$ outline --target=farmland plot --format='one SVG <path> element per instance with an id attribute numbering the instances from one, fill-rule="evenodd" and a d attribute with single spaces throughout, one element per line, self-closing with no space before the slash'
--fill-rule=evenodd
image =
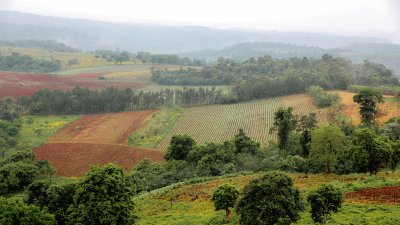
<path id="1" fill-rule="evenodd" d="M 271 98 L 243 103 L 224 105 L 213 105 L 189 108 L 185 109 L 172 130 L 160 143 L 157 147 L 158 150 L 166 150 L 172 136 L 176 134 L 189 134 L 199 143 L 204 143 L 214 141 L 224 141 L 232 138 L 238 131 L 241 128 L 252 138 L 264 144 L 271 140 L 275 139 L 276 135 L 269 133 L 269 129 L 273 126 L 274 113 L 281 107 L 294 107 L 294 114 L 304 115 L 310 112 L 315 112 L 320 123 L 327 123 L 327 109 L 319 109 L 315 106 L 310 97 L 305 94 L 299 94 L 290 96 Z"/>

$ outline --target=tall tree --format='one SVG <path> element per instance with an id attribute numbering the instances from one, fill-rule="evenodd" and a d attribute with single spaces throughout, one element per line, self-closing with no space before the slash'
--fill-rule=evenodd
<path id="1" fill-rule="evenodd" d="M 133 224 L 134 220 L 132 213 L 134 205 L 132 201 L 133 194 L 128 184 L 124 171 L 113 164 L 108 164 L 102 167 L 92 167 L 86 176 L 78 186 L 75 194 L 73 203 L 69 209 L 69 219 L 68 224 L 84 225 L 93 225 L 97 224 L 101 225 L 114 224 Z"/>
<path id="2" fill-rule="evenodd" d="M 299 212 L 303 210 L 304 206 L 299 191 L 293 187 L 293 181 L 286 174 L 279 172 L 269 172 L 261 178 L 252 181 L 243 189 L 243 195 L 240 199 L 237 206 L 237 210 L 240 215 L 240 224 L 247 225 L 260 225 L 281 224 L 287 225 L 298 220 L 299 218 Z"/>
<path id="3" fill-rule="evenodd" d="M 215 210 L 225 210 L 226 212 L 226 218 L 229 223 L 231 217 L 231 213 L 230 208 L 234 207 L 236 202 L 239 195 L 239 191 L 237 187 L 230 184 L 225 184 L 216 188 L 213 193 L 212 198 L 211 200 L 214 202 Z"/>
<path id="4" fill-rule="evenodd" d="M 258 142 L 251 140 L 251 138 L 247 136 L 243 129 L 239 129 L 239 130 L 238 134 L 235 135 L 234 140 L 236 153 L 245 153 L 255 155 L 258 150 L 260 146 L 260 145 Z"/>
<path id="5" fill-rule="evenodd" d="M 293 108 L 289 107 L 290 108 L 280 108 L 276 113 L 275 111 L 274 121 L 274 125 L 271 129 L 270 132 L 277 132 L 279 148 L 282 149 L 286 149 L 288 145 L 288 143 L 290 132 L 294 130 L 296 126 L 297 122 L 296 118 L 293 114 Z"/>
<path id="6" fill-rule="evenodd" d="M 330 174 L 333 166 L 334 166 L 336 161 L 338 152 L 343 148 L 346 143 L 346 138 L 344 134 L 340 128 L 336 126 L 329 125 L 326 125 L 315 128 L 312 133 L 312 140 L 310 144 L 310 156 L 316 160 L 324 164 L 325 166 L 325 173 Z"/>
<path id="7" fill-rule="evenodd" d="M 376 90 L 370 89 L 361 89 L 353 98 L 354 102 L 358 103 L 360 106 L 360 113 L 362 121 L 365 125 L 370 125 L 374 123 L 376 114 L 378 113 L 377 104 L 377 103 L 381 103 L 385 100 L 383 100 L 383 96 Z"/>
<path id="8" fill-rule="evenodd" d="M 188 135 L 175 135 L 171 138 L 170 145 L 164 157 L 167 160 L 186 160 L 188 153 L 192 150 L 196 143 L 193 139 L 193 138 Z"/>
<path id="9" fill-rule="evenodd" d="M 302 156 L 304 157 L 308 157 L 309 153 L 309 149 L 308 145 L 311 141 L 312 136 L 311 135 L 311 131 L 315 128 L 317 124 L 317 121 L 316 114 L 313 112 L 306 115 L 304 115 L 300 118 L 297 129 L 298 132 L 301 132 L 300 137 L 300 142 L 302 149 Z"/>

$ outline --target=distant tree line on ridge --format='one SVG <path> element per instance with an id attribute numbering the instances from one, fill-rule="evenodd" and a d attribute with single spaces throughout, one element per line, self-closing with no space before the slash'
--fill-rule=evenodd
<path id="1" fill-rule="evenodd" d="M 58 60 L 52 60 L 34 59 L 31 57 L 26 55 L 22 55 L 18 53 L 13 52 L 11 55 L 0 55 L 0 70 L 9 71 L 18 71 L 41 72 L 51 72 L 62 69 L 61 68 L 61 62 Z"/>

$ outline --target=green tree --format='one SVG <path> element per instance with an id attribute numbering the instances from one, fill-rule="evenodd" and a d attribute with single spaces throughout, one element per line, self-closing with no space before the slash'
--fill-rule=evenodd
<path id="1" fill-rule="evenodd" d="M 226 218 L 229 223 L 231 217 L 231 213 L 230 208 L 234 207 L 238 197 L 239 197 L 239 191 L 237 187 L 233 185 L 229 184 L 224 184 L 215 189 L 213 193 L 212 198 L 211 200 L 214 202 L 215 210 L 225 210 L 226 212 Z"/>
<path id="2" fill-rule="evenodd" d="M 300 137 L 300 142 L 302 149 L 302 157 L 306 158 L 309 154 L 309 147 L 308 145 L 311 141 L 312 136 L 311 135 L 311 131 L 315 128 L 317 124 L 317 121 L 316 114 L 313 112 L 307 115 L 303 115 L 300 119 L 297 128 L 297 132 L 301 132 Z"/>
<path id="3" fill-rule="evenodd" d="M 243 129 L 239 129 L 239 130 L 238 134 L 235 135 L 234 140 L 235 145 L 236 153 L 244 153 L 254 155 L 258 152 L 260 145 L 258 142 L 251 140 L 251 138 L 247 136 Z"/>
<path id="4" fill-rule="evenodd" d="M 40 161 L 36 161 L 35 164 L 38 168 L 38 171 L 39 177 L 44 178 L 48 177 L 51 183 L 51 181 L 53 176 L 56 172 L 56 170 L 51 164 L 48 160 L 38 160 Z"/>
<path id="5" fill-rule="evenodd" d="M 322 185 L 316 190 L 311 192 L 308 197 L 308 201 L 311 206 L 311 210 L 312 218 L 315 223 L 320 223 L 327 224 L 329 217 L 333 212 L 337 212 L 339 208 L 341 208 L 342 203 L 343 199 L 341 190 L 328 184 L 326 185 Z"/>
<path id="6" fill-rule="evenodd" d="M 51 185 L 47 190 L 46 194 L 48 199 L 47 200 L 47 207 L 48 211 L 54 215 L 58 225 L 64 225 L 67 223 L 68 211 L 67 211 L 69 207 L 73 204 L 73 197 L 76 191 L 77 185 L 73 183 L 74 184 L 58 185 Z"/>
<path id="7" fill-rule="evenodd" d="M 314 159 L 324 164 L 325 168 L 325 173 L 330 174 L 333 166 L 335 165 L 339 151 L 346 145 L 346 138 L 344 134 L 340 128 L 336 126 L 328 125 L 323 125 L 325 126 L 320 126 L 314 129 L 312 133 L 312 140 L 310 144 L 310 156 Z"/>
<path id="8" fill-rule="evenodd" d="M 196 144 L 196 143 L 193 139 L 193 138 L 188 135 L 174 135 L 171 139 L 170 145 L 164 157 L 167 160 L 173 160 L 171 159 L 178 160 L 186 160 L 187 156 Z"/>
<path id="9" fill-rule="evenodd" d="M 271 132 L 277 132 L 279 148 L 282 149 L 286 149 L 288 145 L 289 135 L 290 137 L 290 132 L 294 130 L 296 126 L 297 122 L 295 117 L 293 114 L 293 108 L 290 107 L 286 109 L 284 108 L 280 108 L 276 113 L 275 111 L 274 120 L 274 125 L 270 131 Z"/>
<path id="10" fill-rule="evenodd" d="M 400 162 L 400 142 L 399 140 L 395 142 L 393 142 L 392 146 L 392 150 L 390 158 L 390 167 L 393 172 L 395 172 L 395 171 L 398 166 Z"/>
<path id="11" fill-rule="evenodd" d="M 376 90 L 370 89 L 361 89 L 353 98 L 354 102 L 358 103 L 360 106 L 360 113 L 362 121 L 365 125 L 370 125 L 374 123 L 376 114 L 378 113 L 377 104 L 377 103 L 381 103 L 385 100 L 383 100 L 383 96 Z"/>
<path id="12" fill-rule="evenodd" d="M 48 213 L 41 211 L 37 206 L 31 205 L 26 205 L 21 201 L 13 199 L 7 199 L 3 197 L 0 197 L 0 224 L 5 225 L 56 225 L 56 222 L 54 216 Z"/>
<path id="13" fill-rule="evenodd" d="M 239 200 L 237 207 L 237 211 L 240 216 L 240 224 L 247 225 L 261 225 L 284 224 L 291 224 L 299 219 L 299 212 L 303 210 L 304 206 L 299 191 L 293 187 L 293 182 L 286 174 L 279 172 L 273 172 L 275 171 L 266 173 L 262 178 L 253 180 L 244 188 L 242 196 Z"/>
<path id="14" fill-rule="evenodd" d="M 102 167 L 92 167 L 84 179 L 79 184 L 74 197 L 73 203 L 69 209 L 68 224 L 83 225 L 121 224 L 133 224 L 134 220 L 132 213 L 134 205 L 132 201 L 132 192 L 129 187 L 123 170 L 113 164 L 108 164 Z"/>
<path id="15" fill-rule="evenodd" d="M 28 196 L 26 200 L 26 203 L 30 204 L 34 204 L 42 209 L 46 206 L 47 206 L 48 200 L 47 191 L 50 186 L 50 182 L 46 180 L 36 180 L 27 187 L 27 191 L 26 191 Z"/>
<path id="16" fill-rule="evenodd" d="M 353 136 L 352 140 L 353 144 L 353 163 L 355 168 L 357 172 L 368 172 L 371 174 L 376 174 L 379 170 L 379 166 L 383 163 L 388 162 L 390 158 L 392 150 L 391 146 L 390 141 L 387 137 L 383 137 L 379 136 L 372 130 L 368 128 L 358 128 L 353 132 Z"/>

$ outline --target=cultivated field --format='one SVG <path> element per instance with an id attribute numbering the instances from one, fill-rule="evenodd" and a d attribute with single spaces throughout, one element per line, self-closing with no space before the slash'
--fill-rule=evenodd
<path id="1" fill-rule="evenodd" d="M 237 186 L 240 190 L 252 180 L 260 177 L 264 174 L 259 173 L 255 174 L 228 176 L 216 178 L 205 179 L 196 183 L 196 181 L 190 181 L 185 184 L 175 185 L 162 189 L 153 191 L 149 194 L 145 194 L 136 198 L 136 213 L 139 217 L 138 224 L 163 224 L 167 225 L 176 224 L 206 224 L 213 218 L 224 218 L 224 211 L 215 211 L 211 198 L 213 191 L 220 185 L 227 183 Z M 330 183 L 341 189 L 345 194 L 345 201 L 342 208 L 338 213 L 333 214 L 331 219 L 327 224 L 348 224 L 361 225 L 368 224 L 391 225 L 397 225 L 400 220 L 398 216 L 400 212 L 398 205 L 394 205 L 389 202 L 381 202 L 377 204 L 371 202 L 363 203 L 354 201 L 346 197 L 352 193 L 360 193 L 353 190 L 372 190 L 371 187 L 379 187 L 379 190 L 386 190 L 385 186 L 390 185 L 398 185 L 400 181 L 398 177 L 400 173 L 391 173 L 381 172 L 375 177 L 371 177 L 365 174 L 340 175 L 309 174 L 305 177 L 304 174 L 287 174 L 293 179 L 295 187 L 299 188 L 304 201 L 305 201 L 310 191 L 314 190 L 323 184 Z M 313 223 L 309 212 L 310 208 L 307 206 L 305 211 L 301 213 L 301 219 L 295 224 L 300 225 L 308 225 Z M 375 194 L 375 198 L 378 198 L 379 194 Z M 154 205 L 160 206 L 154 209 Z M 232 224 L 238 224 L 233 221 Z"/>
<path id="2" fill-rule="evenodd" d="M 91 89 L 100 90 L 105 89 L 111 87 L 122 89 L 128 88 L 135 89 L 139 89 L 144 87 L 145 85 L 141 83 L 135 82 L 110 81 L 100 80 L 84 77 L 64 77 L 52 75 L 43 74 L 39 74 L 20 72 L 8 72 L 0 71 L 0 98 L 7 96 L 16 97 L 25 96 L 29 96 L 44 88 L 47 88 L 51 90 L 68 90 L 73 88 L 77 86 L 87 87 Z"/>
<path id="3" fill-rule="evenodd" d="M 57 170 L 57 174 L 63 176 L 82 176 L 87 172 L 91 165 L 103 165 L 107 163 L 112 162 L 117 164 L 128 170 L 145 158 L 158 162 L 163 162 L 163 153 L 159 151 L 155 151 L 137 147 L 127 146 L 128 136 L 135 130 L 142 126 L 145 126 L 145 122 L 150 115 L 156 111 L 146 110 L 148 111 L 138 111 L 109 114 L 87 115 L 66 125 L 50 138 L 46 144 L 34 149 L 36 156 L 36 160 L 40 160 L 45 159 L 50 161 Z"/>
<path id="4" fill-rule="evenodd" d="M 361 122 L 359 111 L 359 105 L 353 101 L 353 97 L 355 93 L 341 91 L 334 93 L 338 93 L 341 98 L 341 111 L 345 117 L 351 118 L 354 125 L 359 125 Z M 376 120 L 377 124 L 382 124 L 391 118 L 399 116 L 399 104 L 395 101 L 394 97 L 389 96 L 385 96 L 384 101 L 386 102 L 378 104 L 379 111 Z"/>
<path id="5" fill-rule="evenodd" d="M 78 143 L 47 143 L 33 150 L 37 160 L 49 160 L 56 169 L 59 176 L 76 177 L 85 175 L 91 165 L 104 165 L 108 163 L 114 163 L 122 167 L 127 171 L 131 171 L 134 165 L 146 158 L 156 162 L 163 162 L 163 153 L 156 151 L 141 148 L 122 145 L 108 144 Z"/>
<path id="6" fill-rule="evenodd" d="M 127 144 L 127 138 L 132 132 L 141 126 L 145 126 L 144 121 L 155 111 L 149 110 L 144 111 L 137 111 L 107 114 L 87 115 L 65 126 L 49 139 L 49 143 L 62 142 L 71 142 L 75 143 L 78 142 L 93 143 L 114 144 Z"/>
<path id="7" fill-rule="evenodd" d="M 294 114 L 303 115 L 316 111 L 319 123 L 324 123 L 328 122 L 328 109 L 318 109 L 308 95 L 304 94 L 299 94 L 283 97 L 271 98 L 243 103 L 224 105 L 214 105 L 186 108 L 170 133 L 163 139 L 157 147 L 158 150 L 166 150 L 172 136 L 176 134 L 189 134 L 199 143 L 204 143 L 214 141 L 224 141 L 232 138 L 238 131 L 241 128 L 252 138 L 264 144 L 275 138 L 275 135 L 269 133 L 269 129 L 273 126 L 274 113 L 281 107 L 294 107 Z"/>

